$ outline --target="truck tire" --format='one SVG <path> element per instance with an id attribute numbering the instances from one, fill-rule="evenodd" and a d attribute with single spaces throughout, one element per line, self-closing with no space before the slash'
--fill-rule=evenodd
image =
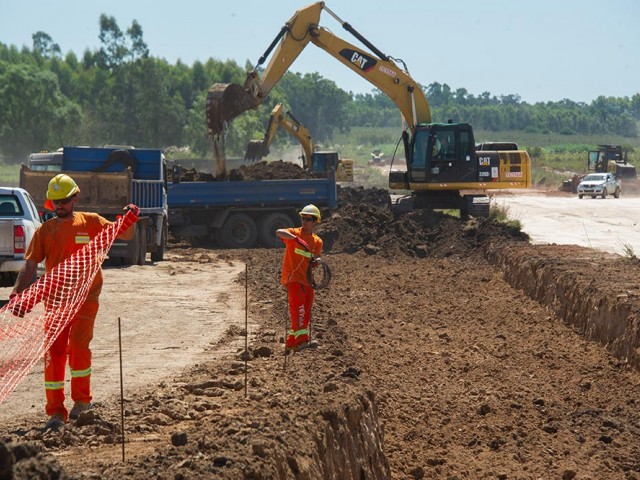
<path id="1" fill-rule="evenodd" d="M 614 194 L 613 194 L 616 199 L 620 197 L 621 190 L 620 187 L 616 187 Z"/>
<path id="2" fill-rule="evenodd" d="M 221 230 L 220 237 L 223 247 L 230 248 L 253 248 L 257 240 L 257 227 L 255 221 L 248 215 L 240 213 L 236 213 L 229 216 L 225 222 Z"/>
<path id="3" fill-rule="evenodd" d="M 260 219 L 258 229 L 258 237 L 261 245 L 268 248 L 274 248 L 284 246 L 284 244 L 275 234 L 276 230 L 291 227 L 293 224 L 292 220 L 287 214 L 275 212 L 277 213 L 271 213 L 264 216 Z"/>
<path id="4" fill-rule="evenodd" d="M 17 279 L 18 273 L 19 272 L 0 272 L 0 287 L 13 287 L 15 284 Z"/>
<path id="5" fill-rule="evenodd" d="M 601 195 L 604 200 L 607 197 L 608 193 L 607 189 L 605 187 Z"/>
<path id="6" fill-rule="evenodd" d="M 148 243 L 147 236 L 147 232 L 145 227 L 140 228 L 139 247 L 139 252 L 137 261 L 137 265 L 145 265 L 146 261 L 147 247 Z"/>
<path id="7" fill-rule="evenodd" d="M 162 227 L 161 242 L 151 254 L 151 260 L 155 262 L 164 261 L 164 255 L 165 247 L 167 243 L 168 233 L 168 226 L 166 221 L 164 219 Z"/>

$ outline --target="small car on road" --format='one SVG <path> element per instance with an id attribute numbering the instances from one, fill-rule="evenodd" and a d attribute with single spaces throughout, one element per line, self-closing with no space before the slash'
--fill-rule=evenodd
<path id="1" fill-rule="evenodd" d="M 600 195 L 603 199 L 612 194 L 615 198 L 619 198 L 621 191 L 620 183 L 612 173 L 593 173 L 587 175 L 582 179 L 577 188 L 578 196 L 581 200 L 586 195 L 590 195 L 593 199 Z"/>

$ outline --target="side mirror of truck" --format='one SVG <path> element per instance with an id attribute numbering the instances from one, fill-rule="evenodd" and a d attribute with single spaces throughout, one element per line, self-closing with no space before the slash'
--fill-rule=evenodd
<path id="1" fill-rule="evenodd" d="M 56 216 L 54 212 L 46 211 L 42 211 L 44 212 L 40 212 L 40 216 L 41 220 L 43 223 L 55 217 Z"/>

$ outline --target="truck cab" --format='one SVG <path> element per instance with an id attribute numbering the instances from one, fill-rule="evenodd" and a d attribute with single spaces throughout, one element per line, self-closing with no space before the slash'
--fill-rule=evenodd
<path id="1" fill-rule="evenodd" d="M 40 216 L 32 198 L 27 191 L 21 188 L 0 187 L 0 286 L 6 287 L 14 285 L 18 274 L 26 262 L 24 258 L 26 251 L 35 231 L 41 224 Z M 38 265 L 38 274 L 42 274 L 44 270 L 44 265 Z"/>
<path id="2" fill-rule="evenodd" d="M 60 172 L 62 171 L 63 149 L 61 148 L 54 152 L 47 152 L 33 153 L 28 156 L 26 164 L 32 171 L 41 171 Z"/>

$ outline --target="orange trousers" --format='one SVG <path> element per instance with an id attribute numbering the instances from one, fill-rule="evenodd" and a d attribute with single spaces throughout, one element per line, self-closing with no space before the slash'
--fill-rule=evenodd
<path id="1" fill-rule="evenodd" d="M 315 291 L 310 286 L 295 282 L 287 283 L 290 320 L 290 328 L 287 335 L 286 344 L 286 348 L 293 348 L 309 341 L 309 325 L 311 317 L 311 309 L 314 301 Z"/>
<path id="2" fill-rule="evenodd" d="M 64 405 L 65 397 L 64 385 L 66 365 L 68 355 L 71 374 L 71 397 L 74 402 L 90 402 L 92 398 L 90 387 L 91 363 L 91 351 L 89 346 L 93 336 L 94 324 L 99 306 L 98 299 L 88 298 L 67 327 L 61 332 L 44 357 L 44 369 L 46 401 L 46 415 L 62 414 L 66 422 L 68 418 L 68 412 Z"/>

